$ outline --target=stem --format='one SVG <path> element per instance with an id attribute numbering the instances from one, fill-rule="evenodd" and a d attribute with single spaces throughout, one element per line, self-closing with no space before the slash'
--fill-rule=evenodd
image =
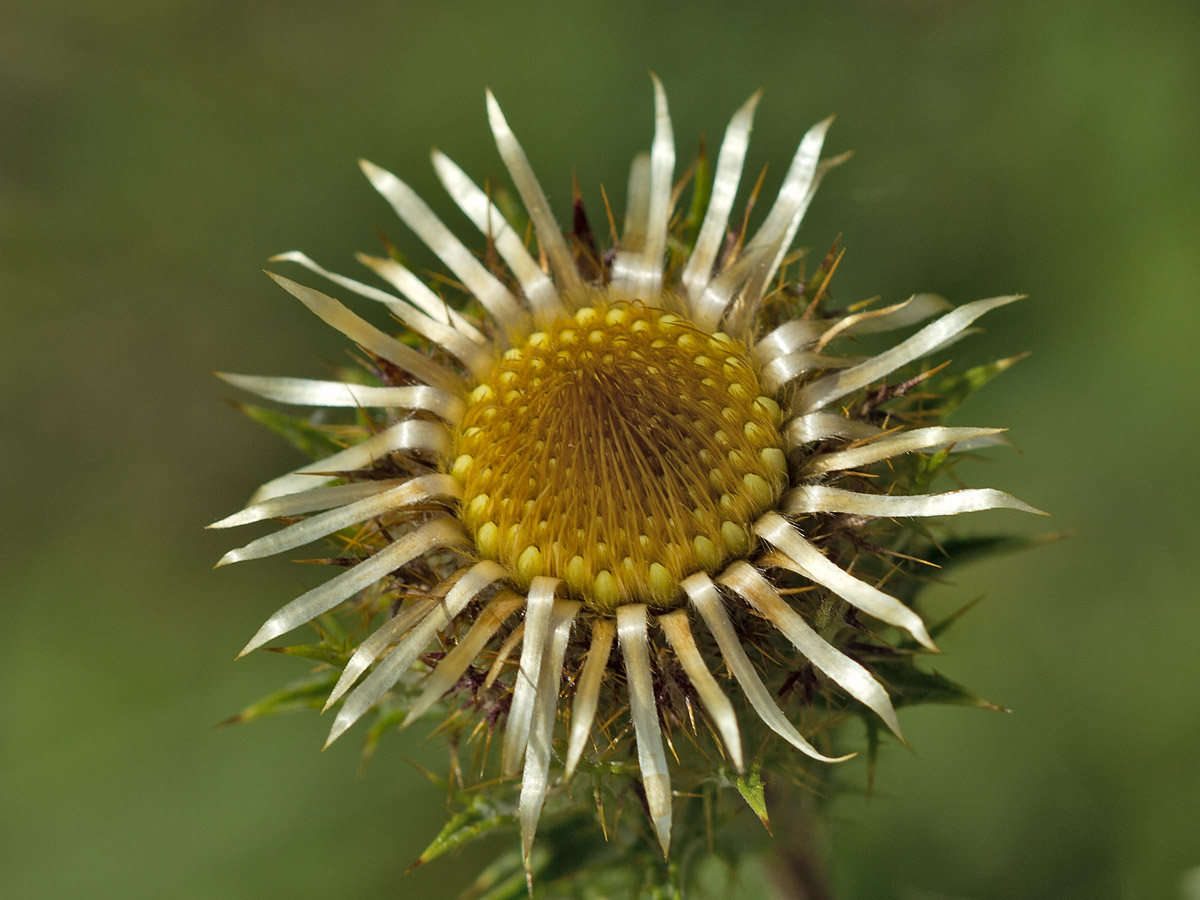
<path id="1" fill-rule="evenodd" d="M 805 797 L 797 797 L 791 792 L 786 791 L 783 783 L 773 778 L 767 782 L 768 803 L 776 837 L 773 843 L 776 852 L 767 863 L 779 900 L 836 900 L 825 870 L 823 854 L 817 844 L 810 817 L 805 814 Z"/>
<path id="2" fill-rule="evenodd" d="M 810 841 L 805 838 L 803 830 L 791 843 L 786 845 L 780 842 L 780 848 L 775 860 L 770 864 L 772 876 L 778 892 L 779 900 L 834 900 L 834 895 L 825 875 L 823 866 Z"/>

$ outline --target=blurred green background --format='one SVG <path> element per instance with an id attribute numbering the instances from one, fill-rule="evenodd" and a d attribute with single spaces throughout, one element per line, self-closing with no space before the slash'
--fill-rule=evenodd
<path id="1" fill-rule="evenodd" d="M 234 665 L 233 655 L 267 615 L 313 580 L 283 560 L 209 572 L 231 537 L 201 527 L 241 505 L 255 485 L 297 463 L 293 453 L 225 405 L 211 369 L 314 376 L 346 352 L 342 340 L 259 274 L 269 254 L 297 247 L 346 270 L 356 249 L 375 250 L 374 223 L 417 248 L 356 170 L 363 155 L 405 176 L 466 236 L 472 231 L 436 187 L 426 153 L 436 143 L 478 178 L 503 174 L 485 125 L 483 87 L 495 90 L 563 218 L 573 167 L 592 201 L 601 183 L 622 198 L 629 159 L 651 140 L 650 68 L 667 84 L 682 159 L 704 131 L 714 147 L 731 113 L 755 88 L 763 87 L 749 167 L 771 160 L 770 193 L 807 125 L 836 111 L 830 150 L 856 149 L 854 161 L 828 177 L 799 237 L 820 252 L 841 232 L 849 249 L 838 280 L 842 300 L 935 290 L 958 302 L 1021 290 L 1031 299 L 988 317 L 986 333 L 954 348 L 960 363 L 1031 349 L 1034 355 L 971 401 L 956 423 L 1009 426 L 1023 453 L 997 452 L 964 470 L 974 484 L 1004 487 L 1056 515 L 1048 527 L 1075 531 L 1072 540 L 964 570 L 934 601 L 941 612 L 978 595 L 985 599 L 945 640 L 938 668 L 1015 711 L 1011 716 L 937 707 L 902 716 L 914 751 L 886 750 L 872 801 L 847 797 L 827 837 L 840 899 L 1183 898 L 1186 873 L 1200 864 L 1200 606 L 1196 601 L 1196 389 L 1200 9 L 1194 2 L 984 2 L 700 3 L 278 3 L 45 0 L 0 10 L 0 445 L 3 449 L 4 615 L 0 631 L 0 894 L 7 898 L 454 897 L 478 870 L 479 854 L 400 874 L 444 821 L 442 798 L 405 760 L 440 766 L 441 751 L 420 726 L 388 741 L 361 778 L 354 739 L 319 754 L 328 723 L 308 714 L 223 730 L 213 725 L 305 669 L 301 661 L 258 653 Z M 972 521 L 972 528 L 1036 529 L 1014 515 Z"/>

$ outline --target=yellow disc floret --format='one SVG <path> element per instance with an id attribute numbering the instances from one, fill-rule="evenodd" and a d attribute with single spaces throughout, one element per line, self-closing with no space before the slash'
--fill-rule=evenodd
<path id="1" fill-rule="evenodd" d="M 452 474 L 463 484 L 463 515 L 481 557 L 500 561 L 522 588 L 538 575 L 556 576 L 593 612 L 610 614 L 622 603 L 644 603 L 663 610 L 682 605 L 681 581 L 695 571 L 715 572 L 750 549 L 750 522 L 775 503 L 787 479 L 779 406 L 763 393 L 745 346 L 722 333 L 708 334 L 678 315 L 656 308 L 622 302 L 590 304 L 508 351 L 469 395 L 467 412 L 456 433 Z"/>

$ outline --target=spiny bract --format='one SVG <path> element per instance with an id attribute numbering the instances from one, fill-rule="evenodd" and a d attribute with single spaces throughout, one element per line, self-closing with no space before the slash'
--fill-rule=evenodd
<path id="1" fill-rule="evenodd" d="M 934 648 L 922 620 L 899 600 L 845 570 L 797 520 L 840 514 L 864 517 L 941 516 L 992 508 L 1032 509 L 1001 491 L 964 489 L 941 494 L 893 495 L 885 478 L 872 493 L 836 486 L 843 474 L 916 452 L 994 443 L 998 428 L 906 427 L 836 405 L 951 342 L 984 313 L 1017 299 L 1003 296 L 958 307 L 926 294 L 886 309 L 833 315 L 788 310 L 781 272 L 798 226 L 823 175 L 841 159 L 820 160 L 828 120 L 804 135 L 774 203 L 753 237 L 732 214 L 758 95 L 738 109 L 726 131 L 698 229 L 686 242 L 673 222 L 675 153 L 665 94 L 655 78 L 656 123 L 652 151 L 634 160 L 623 236 L 611 257 L 597 254 L 588 231 L 563 234 L 521 147 L 489 92 L 486 107 L 496 143 L 530 220 L 536 250 L 455 163 L 435 151 L 434 169 L 454 201 L 487 239 L 489 266 L 467 248 L 402 180 L 367 162 L 361 165 L 374 186 L 465 287 L 471 301 L 455 308 L 394 258 L 359 257 L 394 293 L 328 272 L 299 252 L 282 256 L 385 308 L 412 333 L 403 342 L 374 327 L 329 296 L 277 275 L 274 280 L 366 352 L 377 383 L 224 375 L 234 385 L 283 404 L 384 410 L 367 418 L 375 432 L 261 487 L 247 507 L 215 526 L 308 516 L 224 556 L 222 564 L 279 553 L 353 527 L 349 568 L 273 614 L 243 650 L 244 654 L 356 597 L 381 624 L 352 651 L 326 707 L 344 698 L 328 739 L 334 740 L 385 697 L 410 670 L 432 665 L 406 719 L 422 714 L 484 659 L 491 659 L 485 683 L 508 694 L 501 769 L 521 779 L 519 811 L 526 860 L 548 788 L 564 671 L 574 686 L 561 777 L 568 780 L 587 750 L 606 672 L 623 679 L 647 809 L 664 854 L 670 839 L 673 794 L 654 684 L 662 649 L 668 647 L 739 773 L 746 765 L 737 715 L 726 690 L 734 686 L 765 725 L 809 757 L 830 762 L 784 715 L 745 648 L 739 621 L 750 615 L 773 626 L 824 677 L 900 733 L 890 696 L 870 670 L 827 639 L 781 586 L 785 576 Z M 938 315 L 932 323 L 876 355 L 854 359 L 824 353 L 833 339 L 899 329 Z M 459 635 L 447 653 L 421 659 L 441 633 Z"/>

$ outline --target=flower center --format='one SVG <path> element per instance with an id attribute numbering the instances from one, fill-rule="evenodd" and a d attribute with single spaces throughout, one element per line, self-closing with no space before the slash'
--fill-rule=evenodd
<path id="1" fill-rule="evenodd" d="M 506 352 L 486 379 L 470 393 L 466 415 L 456 434 L 452 474 L 464 485 L 463 515 L 481 557 L 500 561 L 523 588 L 537 575 L 558 576 L 592 613 L 612 614 L 621 603 L 645 603 L 662 610 L 683 604 L 680 581 L 698 571 L 717 572 L 729 559 L 749 552 L 749 523 L 776 502 L 787 478 L 778 404 L 763 395 L 745 347 L 722 333 L 710 334 L 666 310 L 619 302 L 586 306 Z"/>

